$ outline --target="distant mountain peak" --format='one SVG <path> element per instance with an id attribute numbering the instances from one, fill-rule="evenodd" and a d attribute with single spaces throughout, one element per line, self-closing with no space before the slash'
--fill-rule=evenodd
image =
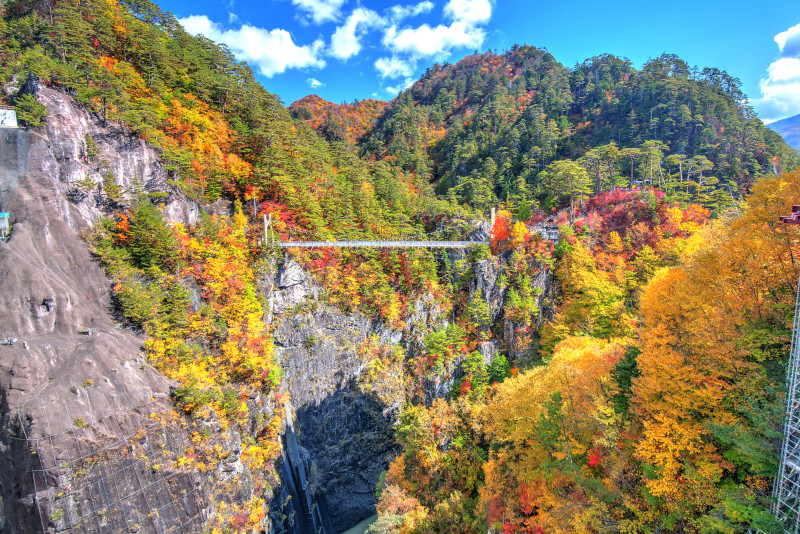
<path id="1" fill-rule="evenodd" d="M 768 127 L 782 136 L 788 145 L 796 149 L 800 150 L 800 114 L 768 124 Z"/>

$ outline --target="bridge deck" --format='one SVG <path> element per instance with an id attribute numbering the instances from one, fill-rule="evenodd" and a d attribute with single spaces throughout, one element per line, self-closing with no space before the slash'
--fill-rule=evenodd
<path id="1" fill-rule="evenodd" d="M 354 240 L 352 241 L 291 241 L 279 242 L 278 245 L 283 248 L 300 247 L 309 248 L 326 247 L 349 248 L 465 248 L 475 245 L 488 245 L 489 241 L 418 241 L 396 240 Z"/>

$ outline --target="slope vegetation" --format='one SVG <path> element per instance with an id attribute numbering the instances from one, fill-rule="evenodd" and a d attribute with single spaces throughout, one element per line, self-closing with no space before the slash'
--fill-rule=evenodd
<path id="1" fill-rule="evenodd" d="M 330 141 L 342 141 L 349 147 L 354 147 L 365 135 L 371 131 L 377 119 L 388 106 L 388 102 L 371 99 L 338 105 L 324 100 L 316 95 L 310 95 L 294 102 L 288 107 L 293 117 L 303 120 L 313 129 Z"/>
<path id="2" fill-rule="evenodd" d="M 797 156 L 780 138 L 764 126 L 747 105 L 738 80 L 712 67 L 700 70 L 669 54 L 649 61 L 638 71 L 627 59 L 606 55 L 592 58 L 570 70 L 562 65 L 548 52 L 528 46 L 516 46 L 506 53 L 472 55 L 454 65 L 434 65 L 408 90 L 397 97 L 361 149 L 365 155 L 397 162 L 403 168 L 430 176 L 440 194 L 451 194 L 483 213 L 498 199 L 511 207 L 533 197 L 549 208 L 553 191 L 541 183 L 540 173 L 556 160 L 578 160 L 594 180 L 594 193 L 636 183 L 659 185 L 685 200 L 695 199 L 715 209 L 723 200 L 717 192 L 723 186 L 738 190 L 749 185 L 756 177 L 792 168 Z"/>

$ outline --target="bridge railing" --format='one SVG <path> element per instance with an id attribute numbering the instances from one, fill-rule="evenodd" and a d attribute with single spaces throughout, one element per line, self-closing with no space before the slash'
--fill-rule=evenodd
<path id="1" fill-rule="evenodd" d="M 291 248 L 295 247 L 306 248 L 321 248 L 325 247 L 344 248 L 466 248 L 477 245 L 488 245 L 489 241 L 438 241 L 386 240 L 348 240 L 342 241 L 339 240 L 335 241 L 280 241 L 276 244 L 283 248 Z"/>

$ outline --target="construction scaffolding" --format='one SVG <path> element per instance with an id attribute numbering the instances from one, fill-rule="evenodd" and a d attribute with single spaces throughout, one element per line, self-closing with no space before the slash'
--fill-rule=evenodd
<path id="1" fill-rule="evenodd" d="M 774 482 L 773 495 L 775 500 L 773 512 L 776 518 L 781 522 L 786 533 L 797 534 L 800 530 L 800 396 L 796 393 L 800 383 L 800 307 L 800 281 L 799 279 L 795 309 L 790 356 L 787 368 L 787 380 L 786 413 L 783 431 L 783 441 L 778 472 Z"/>
<path id="2" fill-rule="evenodd" d="M 4 105 L 0 105 L 0 128 L 18 128 L 17 115 L 14 107 Z"/>
<path id="3" fill-rule="evenodd" d="M 202 428 L 193 426 L 173 410 L 167 398 L 159 400 L 154 399 L 150 402 L 122 412 L 111 413 L 92 422 L 72 418 L 65 402 L 62 413 L 54 414 L 45 411 L 47 428 L 52 417 L 67 417 L 72 428 L 59 434 L 49 434 L 36 438 L 28 435 L 22 414 L 18 414 L 18 434 L 10 439 L 23 440 L 30 455 L 35 507 L 41 523 L 42 532 L 98 533 L 175 533 L 186 534 L 204 531 L 220 503 L 239 505 L 247 497 L 238 494 L 234 477 L 220 477 L 215 471 L 224 469 L 221 441 L 208 439 Z"/>

